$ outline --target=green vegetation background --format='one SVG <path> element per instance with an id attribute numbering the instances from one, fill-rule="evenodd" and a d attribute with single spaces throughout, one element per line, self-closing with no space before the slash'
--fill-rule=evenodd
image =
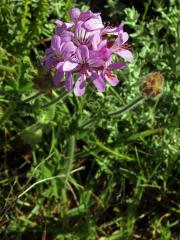
<path id="1" fill-rule="evenodd" d="M 0 239 L 30 239 L 81 240 L 158 239 L 168 240 L 173 239 L 179 239 L 179 216 L 180 212 L 179 189 L 179 148 L 180 144 L 179 131 L 179 102 L 180 86 L 178 82 L 180 78 L 180 55 L 179 42 L 180 36 L 179 21 L 180 17 L 178 1 L 172 0 L 166 1 L 158 0 L 131 1 L 119 0 L 94 1 L 30 0 L 0 0 L 0 7 L 0 189 Z M 115 88 L 108 86 L 105 94 L 97 94 L 90 83 L 85 95 L 79 99 L 71 94 L 65 99 L 49 107 L 41 107 L 60 95 L 59 89 L 52 89 L 50 76 L 38 69 L 38 60 L 42 58 L 44 51 L 48 46 L 55 27 L 51 20 L 58 18 L 68 21 L 67 11 L 76 5 L 84 11 L 90 7 L 94 11 L 100 11 L 104 20 L 118 24 L 124 20 L 126 29 L 130 34 L 130 41 L 134 57 L 134 61 L 123 71 L 118 73 L 121 84 Z M 139 95 L 139 87 L 147 74 L 159 70 L 165 78 L 164 93 L 158 101 L 147 100 L 143 104 L 115 119 L 101 119 L 102 114 L 118 109 Z M 90 116 L 96 117 L 100 121 L 80 127 Z M 43 93 L 35 98 L 24 100 L 39 92 Z"/>

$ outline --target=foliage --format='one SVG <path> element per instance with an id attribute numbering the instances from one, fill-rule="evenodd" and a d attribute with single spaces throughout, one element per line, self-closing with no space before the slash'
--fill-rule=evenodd
<path id="1" fill-rule="evenodd" d="M 60 18 L 67 20 L 67 10 L 73 6 L 72 1 L 26 0 L 19 0 L 15 1 L 1 0 L 0 11 L 0 23 L 1 27 L 0 44 L 0 124 L 0 156 L 1 160 L 0 171 L 1 196 L 0 200 L 1 232 L 1 239 L 63 239 L 99 239 L 103 240 L 128 239 L 178 239 L 179 215 L 179 130 L 179 112 L 178 108 L 180 88 L 178 81 L 180 77 L 179 67 L 180 53 L 179 45 L 180 33 L 178 28 L 180 16 L 178 2 L 171 0 L 167 3 L 160 1 L 145 1 L 138 10 L 137 5 L 129 7 L 126 0 L 122 5 L 117 1 L 106 1 L 106 9 L 107 19 L 115 17 L 119 22 L 119 16 L 126 16 L 124 20 L 126 28 L 131 32 L 131 43 L 134 56 L 134 60 L 126 70 L 118 73 L 121 84 L 113 89 L 109 85 L 105 94 L 95 93 L 93 87 L 89 86 L 85 95 L 81 99 L 70 94 L 65 99 L 47 107 L 42 107 L 62 94 L 61 90 L 53 88 L 50 83 L 51 76 L 37 68 L 37 60 L 43 56 L 44 49 L 48 46 L 54 27 L 52 19 Z M 160 71 L 165 79 L 164 91 L 162 97 L 156 101 L 148 100 L 141 105 L 117 118 L 101 118 L 106 114 L 123 106 L 139 95 L 139 87 L 148 73 Z M 82 8 L 86 9 L 88 4 L 77 2 Z M 88 120 L 92 116 L 99 120 L 92 122 Z M 95 7 L 95 0 L 89 4 Z M 41 90 L 41 94 L 37 94 L 37 89 Z M 121 7 L 121 14 L 116 10 Z M 31 186 L 30 190 L 25 192 Z"/>

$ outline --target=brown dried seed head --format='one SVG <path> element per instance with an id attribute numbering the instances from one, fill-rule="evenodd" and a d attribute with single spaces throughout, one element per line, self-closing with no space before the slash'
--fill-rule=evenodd
<path id="1" fill-rule="evenodd" d="M 164 78 L 160 72 L 155 72 L 147 75 L 144 82 L 141 87 L 141 92 L 143 96 L 148 96 L 154 98 L 158 97 L 162 94 L 164 82 Z"/>

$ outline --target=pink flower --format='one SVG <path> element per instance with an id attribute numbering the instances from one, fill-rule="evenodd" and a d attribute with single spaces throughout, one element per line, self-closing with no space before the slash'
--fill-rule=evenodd
<path id="1" fill-rule="evenodd" d="M 113 56 L 114 54 L 126 61 L 132 61 L 132 54 L 129 49 L 129 45 L 126 43 L 128 39 L 128 33 L 123 31 L 124 24 L 122 23 L 117 27 L 106 27 L 103 25 L 100 13 L 94 13 L 91 11 L 82 12 L 78 7 L 70 10 L 69 14 L 72 21 L 71 23 L 66 23 L 56 19 L 54 22 L 57 26 L 55 33 L 51 40 L 51 46 L 45 51 L 44 64 L 48 70 L 55 69 L 55 73 L 53 81 L 56 86 L 59 86 L 62 80 L 65 79 L 65 85 L 68 92 L 74 89 L 74 94 L 77 96 L 83 96 L 88 80 L 93 83 L 98 92 L 105 92 L 105 80 L 114 87 L 119 83 L 117 76 L 113 74 L 114 70 L 125 68 L 126 64 L 122 62 L 113 62 Z M 74 84 L 73 78 L 75 74 L 78 75 L 77 79 Z"/>
<path id="2" fill-rule="evenodd" d="M 98 91 L 102 92 L 105 90 L 104 86 L 104 82 L 101 78 L 101 76 L 97 74 L 95 70 L 103 66 L 105 62 L 104 61 L 98 53 L 93 51 L 89 51 L 88 47 L 85 45 L 80 45 L 82 46 L 78 47 L 76 51 L 74 56 L 63 64 L 63 71 L 66 72 L 70 72 L 74 71 L 79 72 L 79 75 L 74 88 L 74 92 L 76 96 L 80 96 L 84 94 L 85 89 L 86 85 L 86 81 L 87 77 L 91 77 L 90 78 L 96 87 Z"/>

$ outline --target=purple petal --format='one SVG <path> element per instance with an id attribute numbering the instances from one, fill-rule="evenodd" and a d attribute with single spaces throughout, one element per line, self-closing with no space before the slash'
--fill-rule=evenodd
<path id="1" fill-rule="evenodd" d="M 56 64 L 56 69 L 60 71 L 63 71 L 63 66 L 64 62 L 58 62 L 57 66 Z"/>
<path id="2" fill-rule="evenodd" d="M 61 38 L 62 41 L 65 42 L 71 41 L 71 40 L 74 35 L 75 34 L 69 31 L 64 31 L 59 34 Z"/>
<path id="3" fill-rule="evenodd" d="M 96 73 L 93 73 L 91 76 L 92 81 L 96 88 L 98 92 L 104 92 L 105 90 L 105 83 L 102 77 Z"/>
<path id="4" fill-rule="evenodd" d="M 82 96 L 84 94 L 86 86 L 86 76 L 83 74 L 81 74 L 78 78 L 75 84 L 74 90 L 74 94 L 77 96 Z"/>
<path id="5" fill-rule="evenodd" d="M 56 35 L 52 37 L 51 42 L 51 47 L 54 51 L 59 52 L 60 52 L 61 42 L 61 38 L 58 36 Z"/>
<path id="6" fill-rule="evenodd" d="M 60 26 L 64 23 L 58 19 L 55 20 L 52 21 L 52 22 Z"/>
<path id="7" fill-rule="evenodd" d="M 130 62 L 131 62 L 133 58 L 132 54 L 129 50 L 123 49 L 116 51 L 115 53 L 119 56 L 125 60 L 129 61 Z"/>
<path id="8" fill-rule="evenodd" d="M 62 29 L 61 25 L 59 28 L 58 26 L 55 30 L 55 34 L 59 36 L 61 35 L 64 30 L 65 29 Z"/>
<path id="9" fill-rule="evenodd" d="M 88 61 L 89 66 L 92 67 L 99 67 L 103 66 L 105 62 L 104 63 L 104 59 L 103 61 L 100 57 L 94 56 L 90 57 L 90 59 Z"/>
<path id="10" fill-rule="evenodd" d="M 110 70 L 122 69 L 126 67 L 126 64 L 122 62 L 116 62 L 111 64 L 108 66 L 109 71 Z"/>
<path id="11" fill-rule="evenodd" d="M 45 51 L 45 55 L 48 55 L 53 53 L 53 51 L 51 47 L 49 49 L 48 47 Z"/>
<path id="12" fill-rule="evenodd" d="M 107 47 L 105 47 L 101 48 L 101 50 L 99 52 L 100 56 L 102 59 L 102 60 L 106 61 L 111 57 L 112 53 Z"/>
<path id="13" fill-rule="evenodd" d="M 57 70 L 55 75 L 53 79 L 54 84 L 57 88 L 59 86 L 61 81 L 63 77 L 63 73 L 64 72 L 60 71 Z"/>
<path id="14" fill-rule="evenodd" d="M 64 60 L 68 60 L 70 56 L 74 53 L 75 53 L 76 48 L 74 44 L 72 43 L 74 42 L 69 41 L 71 42 L 66 42 L 62 45 L 61 52 L 61 56 Z"/>
<path id="15" fill-rule="evenodd" d="M 80 9 L 76 8 L 74 8 L 70 10 L 69 13 L 70 17 L 73 22 L 77 22 L 78 19 L 81 13 Z"/>
<path id="16" fill-rule="evenodd" d="M 107 47 L 107 40 L 103 40 L 99 43 L 98 48 L 99 49 L 103 49 L 101 48 Z"/>
<path id="17" fill-rule="evenodd" d="M 82 45 L 77 49 L 76 53 L 79 63 L 87 63 L 88 59 L 89 59 L 89 51 L 87 46 L 86 45 Z"/>
<path id="18" fill-rule="evenodd" d="M 101 42 L 101 40 L 99 32 L 96 32 L 93 36 L 92 41 L 92 45 L 94 50 L 96 50 L 98 46 Z"/>
<path id="19" fill-rule="evenodd" d="M 92 32 L 88 32 L 82 25 L 83 25 L 83 22 L 82 21 L 78 21 L 78 22 L 75 26 L 75 39 L 74 39 L 78 45 L 87 45 L 91 43 L 91 41 L 93 34 Z"/>
<path id="20" fill-rule="evenodd" d="M 85 28 L 90 31 L 92 31 L 104 28 L 104 27 L 100 18 L 92 18 L 88 20 L 84 23 Z"/>
<path id="21" fill-rule="evenodd" d="M 112 27 L 114 28 L 110 27 L 107 27 L 103 29 L 101 33 L 103 35 L 110 34 L 114 35 L 118 35 L 118 27 Z"/>
<path id="22" fill-rule="evenodd" d="M 115 86 L 119 83 L 119 81 L 117 77 L 113 74 L 109 73 L 111 72 L 106 72 L 105 77 L 105 78 L 109 83 L 110 85 Z"/>
<path id="23" fill-rule="evenodd" d="M 72 27 L 73 25 L 73 23 L 64 22 L 64 23 L 66 27 L 66 29 L 68 29 Z"/>
<path id="24" fill-rule="evenodd" d="M 107 27 L 104 29 L 103 30 L 101 33 L 103 35 L 109 34 L 112 35 L 117 35 L 120 33 L 118 32 L 123 32 L 123 29 L 124 23 L 122 23 L 117 27 L 112 27 L 114 28 L 110 27 Z"/>
<path id="25" fill-rule="evenodd" d="M 117 41 L 119 45 L 123 45 L 126 41 L 127 43 L 127 41 L 129 38 L 129 36 L 127 32 L 122 32 L 120 31 L 118 35 Z"/>
<path id="26" fill-rule="evenodd" d="M 78 63 L 74 63 L 69 61 L 66 61 L 63 65 L 63 71 L 68 72 L 74 70 L 78 65 Z"/>
<path id="27" fill-rule="evenodd" d="M 58 62 L 59 61 L 51 58 L 48 59 L 46 59 L 44 65 L 45 66 L 47 70 L 49 70 L 55 67 L 56 67 L 56 66 Z"/>
<path id="28" fill-rule="evenodd" d="M 67 91 L 71 91 L 73 87 L 72 82 L 72 74 L 68 72 L 66 74 L 66 78 L 65 83 L 66 89 Z"/>
<path id="29" fill-rule="evenodd" d="M 79 20 L 84 21 L 86 21 L 90 18 L 94 16 L 95 15 L 91 12 L 93 11 L 88 10 L 90 11 L 82 12 L 81 13 L 79 17 Z"/>

